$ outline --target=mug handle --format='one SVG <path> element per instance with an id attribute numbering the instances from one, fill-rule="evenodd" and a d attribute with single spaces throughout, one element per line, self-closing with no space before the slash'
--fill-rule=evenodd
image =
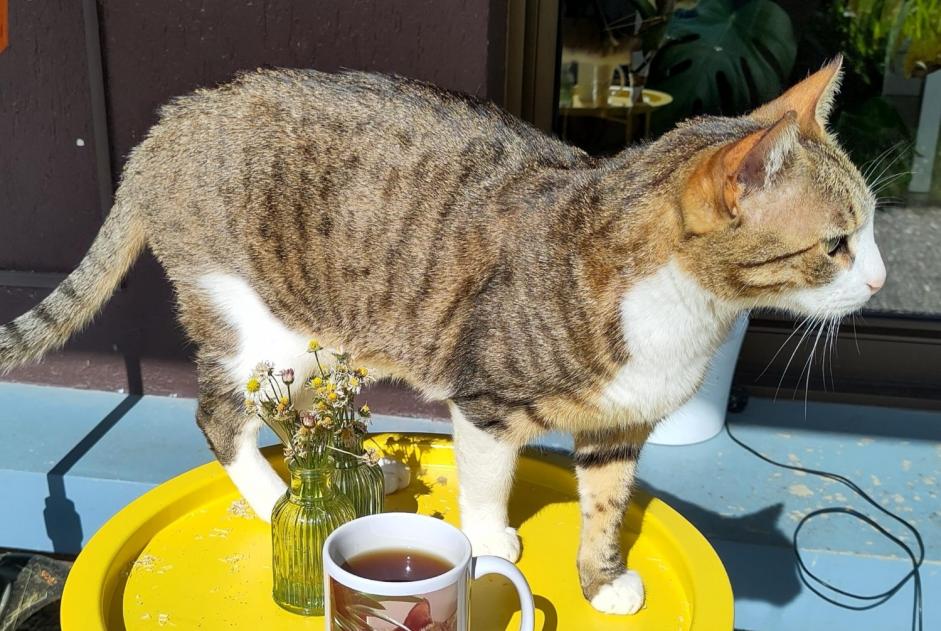
<path id="1" fill-rule="evenodd" d="M 473 576 L 475 580 L 485 575 L 492 574 L 499 574 L 504 576 L 512 582 L 518 593 L 521 613 L 520 631 L 534 631 L 534 604 L 531 590 L 525 577 L 514 564 L 500 557 L 492 556 L 481 556 L 473 558 Z"/>

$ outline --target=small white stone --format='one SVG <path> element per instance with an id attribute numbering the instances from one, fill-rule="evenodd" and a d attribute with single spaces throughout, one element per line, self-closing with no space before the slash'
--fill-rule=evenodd
<path id="1" fill-rule="evenodd" d="M 80 138 L 77 138 L 76 141 L 76 146 L 80 147 L 84 147 L 85 146 L 85 142 L 84 139 Z"/>

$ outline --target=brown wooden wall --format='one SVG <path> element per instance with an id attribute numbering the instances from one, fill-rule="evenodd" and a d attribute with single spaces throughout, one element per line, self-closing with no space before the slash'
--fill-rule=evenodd
<path id="1" fill-rule="evenodd" d="M 228 80 L 236 71 L 266 65 L 316 68 L 329 71 L 345 68 L 392 72 L 435 82 L 441 86 L 501 100 L 507 0 L 103 0 L 96 3 L 78 0 L 12 1 L 9 6 L 9 47 L 0 56 L 0 322 L 9 320 L 37 303 L 48 291 L 55 278 L 25 275 L 21 272 L 68 273 L 82 257 L 102 221 L 99 186 L 117 181 L 125 157 L 154 121 L 156 108 L 172 96 Z M 40 365 L 17 370 L 12 379 L 109 389 L 126 387 L 125 359 L 142 367 L 143 388 L 147 392 L 193 394 L 194 386 L 185 342 L 173 318 L 171 292 L 158 265 L 148 254 L 134 267 L 125 284 L 89 330 Z M 102 138 L 111 159 L 111 182 L 103 182 L 93 122 L 96 59 L 89 55 L 89 43 L 99 45 L 107 121 Z M 97 10 L 97 42 L 83 19 Z M 142 375 L 131 374 L 132 388 Z"/>

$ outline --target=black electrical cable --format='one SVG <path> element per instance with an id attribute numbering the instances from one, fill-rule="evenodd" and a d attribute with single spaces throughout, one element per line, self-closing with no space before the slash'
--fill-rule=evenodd
<path id="1" fill-rule="evenodd" d="M 725 425 L 726 433 L 733 442 L 760 459 L 772 465 L 786 469 L 798 471 L 839 482 L 854 492 L 871 506 L 900 524 L 912 534 L 917 545 L 917 550 L 882 526 L 872 518 L 854 509 L 846 507 L 834 507 L 812 510 L 801 519 L 792 536 L 792 543 L 801 582 L 814 593 L 829 603 L 850 610 L 867 610 L 882 605 L 912 580 L 914 589 L 912 612 L 912 631 L 923 631 L 923 599 L 920 569 L 924 560 L 925 550 L 921 533 L 903 518 L 882 506 L 853 481 L 839 474 L 782 463 L 765 456 L 733 434 L 729 423 Z M 853 517 L 867 524 L 905 551 L 912 563 L 912 569 L 890 588 L 876 594 L 861 594 L 842 589 L 815 574 L 806 564 L 800 552 L 798 536 L 804 526 L 815 517 L 829 514 L 841 514 Z M 820 586 L 844 597 L 866 602 L 859 604 L 843 602 L 823 592 Z"/>

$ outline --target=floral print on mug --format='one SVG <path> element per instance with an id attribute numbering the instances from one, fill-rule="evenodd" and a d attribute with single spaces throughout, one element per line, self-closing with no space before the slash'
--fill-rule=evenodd
<path id="1" fill-rule="evenodd" d="M 457 583 L 429 593 L 406 596 L 394 596 L 367 594 L 348 587 L 331 578 L 331 631 L 457 631 L 458 587 Z"/>

